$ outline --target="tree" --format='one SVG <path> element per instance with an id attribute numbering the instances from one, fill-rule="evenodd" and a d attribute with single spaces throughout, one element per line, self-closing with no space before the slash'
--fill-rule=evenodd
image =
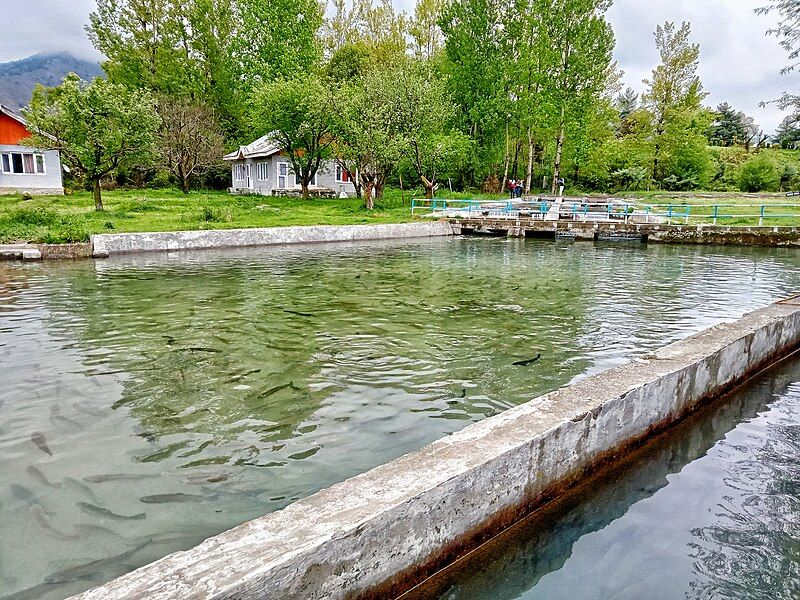
<path id="1" fill-rule="evenodd" d="M 775 140 L 783 149 L 797 149 L 800 144 L 800 115 L 795 113 L 785 117 L 779 125 L 775 133 Z"/>
<path id="2" fill-rule="evenodd" d="M 255 90 L 252 101 L 251 120 L 253 128 L 262 135 L 268 135 L 291 163 L 293 172 L 300 178 L 303 197 L 309 199 L 309 186 L 324 160 L 330 156 L 333 142 L 332 129 L 332 99 L 330 90 L 318 76 L 311 74 L 299 79 L 283 79 L 264 84 Z"/>
<path id="3" fill-rule="evenodd" d="M 417 58 L 431 60 L 442 45 L 442 33 L 438 23 L 444 4 L 443 0 L 417 0 L 414 16 L 409 25 L 409 33 L 413 41 L 412 48 Z"/>
<path id="4" fill-rule="evenodd" d="M 709 133 L 709 138 L 712 143 L 723 146 L 731 146 L 743 142 L 748 135 L 748 127 L 746 123 L 746 115 L 739 111 L 737 111 L 726 102 L 718 105 L 716 111 L 716 117 Z"/>
<path id="5" fill-rule="evenodd" d="M 781 19 L 776 27 L 767 32 L 780 39 L 781 46 L 789 53 L 789 58 L 792 62 L 783 69 L 781 73 L 785 74 L 795 69 L 800 62 L 800 0 L 772 0 L 765 6 L 754 9 L 757 14 L 779 13 Z"/>
<path id="6" fill-rule="evenodd" d="M 614 104 L 622 121 L 626 120 L 638 107 L 639 100 L 639 96 L 633 88 L 629 87 L 624 91 L 620 93 L 616 96 Z"/>
<path id="7" fill-rule="evenodd" d="M 34 91 L 29 107 L 24 113 L 34 134 L 32 144 L 58 149 L 65 163 L 76 172 L 87 177 L 92 184 L 96 210 L 103 210 L 100 184 L 103 177 L 119 169 L 150 163 L 156 152 L 156 140 L 159 118 L 155 112 L 153 96 L 145 90 L 131 90 L 98 77 L 90 83 L 80 80 L 76 74 L 69 74 L 58 87 L 48 88 L 38 85 Z"/>
<path id="8" fill-rule="evenodd" d="M 697 71 L 700 51 L 699 45 L 690 43 L 691 27 L 689 23 L 684 22 L 678 30 L 672 22 L 657 26 L 655 36 L 656 44 L 661 57 L 661 64 L 653 70 L 651 78 L 643 81 L 648 88 L 642 98 L 642 104 L 648 110 L 651 117 L 650 139 L 652 146 L 651 178 L 656 181 L 663 181 L 666 176 L 664 165 L 666 157 L 665 150 L 669 140 L 664 138 L 669 132 L 673 137 L 681 135 L 679 124 L 690 125 L 694 122 L 693 115 L 701 111 L 701 102 L 707 95 L 703 90 Z"/>
<path id="9" fill-rule="evenodd" d="M 374 93 L 387 108 L 387 116 L 391 119 L 389 130 L 396 141 L 399 152 L 422 183 L 427 198 L 433 198 L 440 176 L 464 163 L 471 150 L 471 142 L 467 136 L 452 127 L 455 117 L 455 106 L 446 95 L 445 82 L 429 76 L 427 65 L 410 60 L 378 80 Z"/>
<path id="10" fill-rule="evenodd" d="M 178 179 L 184 194 L 189 194 L 189 181 L 191 177 L 202 174 L 215 165 L 219 164 L 224 151 L 224 139 L 215 114 L 208 106 L 182 98 L 175 99 L 166 97 L 161 99 L 158 104 L 158 111 L 161 116 L 159 143 L 162 156 L 172 172 Z"/>

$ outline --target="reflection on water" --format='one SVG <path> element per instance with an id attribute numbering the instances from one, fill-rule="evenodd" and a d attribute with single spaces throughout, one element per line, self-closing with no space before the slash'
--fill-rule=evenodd
<path id="1" fill-rule="evenodd" d="M 498 538 L 458 566 L 402 599 L 422 598 L 507 600 L 514 599 L 669 599 L 792 600 L 800 597 L 800 402 L 800 357 L 776 368 L 667 433 L 626 461 L 562 502 L 547 508 Z"/>
<path id="2" fill-rule="evenodd" d="M 0 551 L 0 591 L 58 598 L 88 587 L 302 497 L 538 395 L 800 289 L 797 251 L 587 244 L 564 245 L 521 240 L 449 239 L 159 255 L 91 262 L 0 265 Z M 541 354 L 530 366 L 513 365 Z"/>

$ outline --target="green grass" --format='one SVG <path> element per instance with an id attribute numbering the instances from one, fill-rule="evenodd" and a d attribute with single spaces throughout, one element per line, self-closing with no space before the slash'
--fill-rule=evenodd
<path id="1" fill-rule="evenodd" d="M 81 192 L 66 196 L 43 196 L 25 201 L 20 195 L 0 196 L 0 242 L 62 243 L 87 241 L 93 233 L 167 231 L 263 227 L 294 225 L 395 223 L 411 221 L 411 198 L 422 198 L 421 192 L 415 189 L 402 195 L 399 189 L 387 189 L 384 198 L 377 201 L 375 211 L 366 211 L 359 199 L 309 200 L 260 196 L 233 196 L 225 192 L 193 192 L 187 196 L 176 190 L 114 190 L 103 193 L 106 211 L 96 212 L 90 192 Z M 743 206 L 749 204 L 800 203 L 800 198 L 787 198 L 781 194 L 704 193 L 631 192 L 621 196 L 641 208 L 649 204 L 656 211 L 664 211 L 671 203 L 677 214 L 682 204 L 729 204 L 735 206 L 718 209 L 731 217 L 717 220 L 719 225 L 758 225 L 758 218 L 744 215 L 759 210 Z M 780 219 L 766 218 L 763 225 L 799 226 L 800 222 L 800 206 L 789 209 L 770 208 L 766 214 L 789 213 L 796 216 Z M 507 195 L 496 196 L 441 190 L 437 196 L 455 199 L 504 199 Z M 711 207 L 692 208 L 690 223 L 711 222 Z M 677 216 L 672 222 L 684 222 Z"/>
<path id="2" fill-rule="evenodd" d="M 377 201 L 375 210 L 367 211 L 358 199 L 317 199 L 281 198 L 261 196 L 233 196 L 225 192 L 193 192 L 187 196 L 176 190 L 116 190 L 103 192 L 104 212 L 95 211 L 91 193 L 81 192 L 66 196 L 41 196 L 25 201 L 20 195 L 0 196 L 0 242 L 62 243 L 87 241 L 92 233 L 164 231 L 266 227 L 295 225 L 393 223 L 410 221 L 410 194 L 405 193 L 405 205 L 398 190 L 387 190 L 385 197 Z"/>

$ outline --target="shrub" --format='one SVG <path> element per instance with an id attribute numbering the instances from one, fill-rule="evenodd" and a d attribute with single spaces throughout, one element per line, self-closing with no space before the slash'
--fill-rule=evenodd
<path id="1" fill-rule="evenodd" d="M 781 173 L 775 160 L 766 153 L 760 152 L 749 159 L 742 165 L 739 176 L 739 189 L 744 192 L 775 191 L 778 189 L 781 181 Z"/>

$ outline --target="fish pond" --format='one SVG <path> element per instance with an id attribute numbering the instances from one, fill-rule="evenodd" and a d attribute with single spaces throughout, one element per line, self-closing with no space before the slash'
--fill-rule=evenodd
<path id="1" fill-rule="evenodd" d="M 797 250 L 544 242 L 520 239 L 450 238 L 145 255 L 91 261 L 0 264 L 0 598 L 65 598 L 250 519 L 255 518 L 541 394 L 800 290 L 800 254 Z"/>

